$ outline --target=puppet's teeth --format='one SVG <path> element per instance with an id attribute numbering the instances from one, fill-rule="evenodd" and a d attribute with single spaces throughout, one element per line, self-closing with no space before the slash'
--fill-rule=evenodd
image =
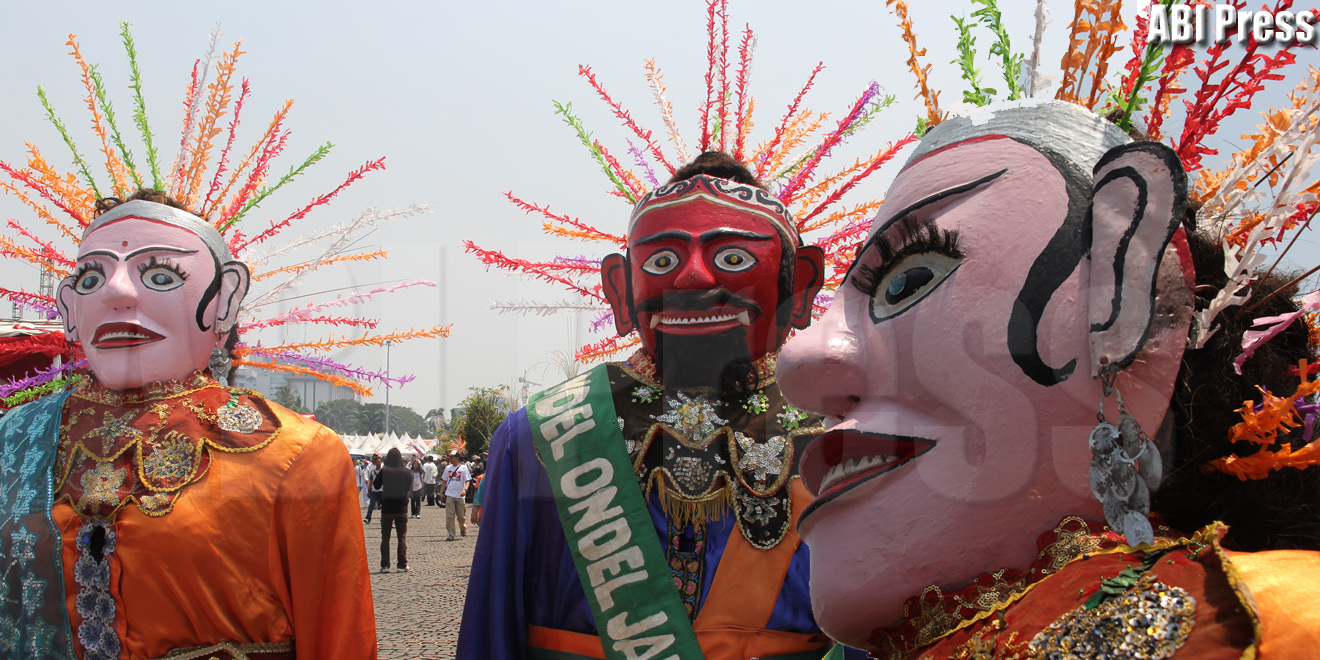
<path id="1" fill-rule="evenodd" d="M 737 318 L 741 324 L 746 325 L 750 325 L 750 317 L 748 312 L 744 310 L 737 313 Z"/>

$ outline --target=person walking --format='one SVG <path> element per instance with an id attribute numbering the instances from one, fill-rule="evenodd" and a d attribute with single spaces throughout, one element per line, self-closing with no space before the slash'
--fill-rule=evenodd
<path id="1" fill-rule="evenodd" d="M 423 485 L 424 475 L 421 462 L 419 459 L 414 458 L 409 465 L 412 477 L 412 488 L 410 492 L 411 508 L 411 518 L 420 519 L 421 501 L 423 494 Z"/>
<path id="2" fill-rule="evenodd" d="M 364 522 L 370 524 L 373 511 L 381 506 L 381 492 L 375 484 L 375 479 L 379 474 L 382 467 L 382 461 L 380 455 L 373 455 L 372 462 L 366 469 L 366 475 L 368 502 L 368 506 Z"/>
<path id="3" fill-rule="evenodd" d="M 483 494 L 484 475 L 479 475 L 474 480 L 475 494 L 473 500 L 471 512 L 471 522 L 475 525 L 480 525 Z"/>
<path id="4" fill-rule="evenodd" d="M 470 470 L 462 463 L 458 451 L 451 451 L 447 456 L 449 464 L 444 470 L 442 479 L 444 486 L 446 513 L 446 526 L 448 534 L 448 541 L 454 541 L 456 524 L 462 536 L 466 536 L 466 524 L 465 515 L 467 487 L 470 481 Z"/>
<path id="5" fill-rule="evenodd" d="M 390 572 L 389 550 L 391 529 L 397 529 L 398 546 L 396 567 L 400 571 L 411 571 L 407 559 L 407 510 L 413 477 L 411 471 L 404 465 L 401 453 L 397 447 L 389 450 L 384 462 L 384 466 L 376 476 L 373 483 L 380 492 L 381 512 L 381 573 Z"/>
<path id="6" fill-rule="evenodd" d="M 368 463 L 364 460 L 354 460 L 354 470 L 356 482 L 356 487 L 359 493 L 360 507 L 366 507 L 368 504 L 368 490 L 367 467 Z"/>
<path id="7" fill-rule="evenodd" d="M 423 460 L 422 471 L 423 469 L 423 487 L 428 506 L 436 506 L 436 479 L 440 470 L 435 463 L 433 456 L 428 454 Z"/>

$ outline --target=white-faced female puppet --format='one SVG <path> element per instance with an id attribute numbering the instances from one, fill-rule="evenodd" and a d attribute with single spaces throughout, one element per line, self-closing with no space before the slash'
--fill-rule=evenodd
<path id="1" fill-rule="evenodd" d="M 138 388 L 152 382 L 183 378 L 191 372 L 206 369 L 212 356 L 216 356 L 213 373 L 219 381 L 227 378 L 228 358 L 223 345 L 237 321 L 240 304 L 251 281 L 246 265 L 232 259 L 220 234 L 208 223 L 184 211 L 150 201 L 137 200 L 123 203 L 96 218 L 84 233 L 74 274 L 61 281 L 57 298 L 69 340 L 80 341 L 99 384 L 111 390 Z"/>
<path id="2" fill-rule="evenodd" d="M 922 613 L 904 610 L 908 598 L 964 588 L 979 575 L 1007 568 L 1024 572 L 1038 555 L 1037 538 L 1071 514 L 1110 524 L 1134 542 L 1150 537 L 1148 485 L 1096 485 L 1107 497 L 1102 506 L 1087 479 L 1094 456 L 1088 443 L 1102 400 L 1103 382 L 1112 382 L 1131 417 L 1155 439 L 1168 406 L 1190 321 L 1190 288 L 1184 279 L 1185 243 L 1171 239 L 1184 213 L 1185 177 L 1172 151 L 1158 144 L 1132 141 L 1114 125 L 1072 104 L 1026 102 L 948 120 L 931 130 L 893 183 L 862 251 L 825 317 L 788 343 L 778 359 L 782 391 L 795 405 L 827 415 L 834 427 L 811 444 L 802 457 L 802 477 L 818 498 L 800 519 L 799 530 L 812 549 L 812 597 L 817 618 L 826 632 L 850 645 L 878 650 L 880 632 Z M 1133 455 L 1150 446 L 1137 463 L 1158 486 L 1159 451 L 1142 436 Z M 1102 411 L 1115 426 L 1127 418 L 1111 392 Z M 1134 471 L 1133 460 L 1104 453 Z"/>

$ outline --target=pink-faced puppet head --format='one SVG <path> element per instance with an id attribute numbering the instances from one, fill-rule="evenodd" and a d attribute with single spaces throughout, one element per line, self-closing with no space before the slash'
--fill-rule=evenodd
<path id="1" fill-rule="evenodd" d="M 821 628 L 849 645 L 877 649 L 876 634 L 902 621 L 905 601 L 933 584 L 947 591 L 963 588 L 982 572 L 1027 568 L 1038 553 L 1034 540 L 1069 514 L 1105 521 L 1105 513 L 1088 486 L 1089 438 L 1101 400 L 1101 378 L 1113 378 L 1131 413 L 1154 438 L 1168 407 L 1192 315 L 1185 242 L 1174 237 L 1185 207 L 1185 176 L 1175 154 L 1159 143 L 1133 142 L 1113 124 L 1070 103 L 1022 102 L 988 106 L 969 116 L 951 118 L 929 131 L 890 188 L 867 241 L 824 318 L 784 346 L 777 372 L 783 392 L 794 405 L 826 415 L 832 427 L 804 450 L 800 473 L 817 498 L 799 520 L 799 531 L 812 548 L 812 601 Z M 1117 417 L 1114 396 L 1107 411 Z"/>
<path id="2" fill-rule="evenodd" d="M 179 209 L 150 201 L 136 200 L 117 205 L 92 221 L 81 240 L 75 272 L 60 283 L 57 298 L 68 339 L 81 343 L 95 377 L 102 386 L 115 390 L 138 388 L 155 381 L 177 379 L 206 368 L 213 348 L 221 347 L 236 324 L 240 305 L 251 280 L 245 264 L 231 260 L 227 246 L 215 228 L 204 220 Z"/>
<path id="3" fill-rule="evenodd" d="M 816 246 L 803 246 L 786 207 L 760 186 L 699 173 L 657 188 L 638 203 L 631 217 L 627 255 L 611 254 L 602 261 L 603 292 L 611 305 L 618 333 L 640 332 L 643 350 L 655 360 L 667 384 L 674 386 L 723 386 L 730 378 L 741 381 L 751 370 L 751 363 L 778 349 L 791 329 L 806 327 L 810 320 L 811 304 L 823 281 L 823 252 Z M 733 163 L 729 156 L 714 155 Z"/>

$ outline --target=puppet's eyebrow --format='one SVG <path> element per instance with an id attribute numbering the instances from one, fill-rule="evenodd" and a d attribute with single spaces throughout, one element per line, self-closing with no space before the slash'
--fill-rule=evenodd
<path id="1" fill-rule="evenodd" d="M 974 181 L 937 192 L 912 204 L 893 216 L 881 227 L 875 232 L 874 236 L 879 236 L 889 229 L 893 224 L 919 209 L 953 196 L 972 191 L 996 179 L 1006 173 L 1008 168 L 1004 168 L 996 172 Z"/>
<path id="2" fill-rule="evenodd" d="M 668 230 L 646 236 L 633 241 L 633 245 L 643 245 L 658 242 L 665 240 L 674 240 L 691 241 L 692 237 L 690 233 L 678 230 Z"/>
<path id="3" fill-rule="evenodd" d="M 715 239 L 732 237 L 735 238 L 756 239 L 761 240 L 773 238 L 771 235 L 748 231 L 729 229 L 715 229 L 702 233 L 699 237 L 700 241 L 707 242 Z"/>
<path id="4" fill-rule="evenodd" d="M 124 260 L 130 259 L 142 253 L 163 251 L 181 254 L 194 254 L 198 252 L 197 250 L 189 250 L 167 246 L 147 246 L 134 251 L 125 256 Z M 106 250 L 94 250 L 86 253 L 79 257 L 79 259 L 95 256 L 99 256 L 108 258 L 114 261 L 120 261 L 120 257 L 116 253 Z"/>
<path id="5" fill-rule="evenodd" d="M 105 250 L 92 250 L 80 256 L 79 259 L 80 260 L 90 257 L 97 256 L 105 257 L 117 262 L 120 260 L 118 255 L 112 252 Z"/>
<path id="6" fill-rule="evenodd" d="M 150 246 L 141 248 L 130 253 L 125 258 L 130 259 L 140 254 L 148 252 L 164 251 L 182 254 L 195 254 L 199 250 L 189 250 L 166 246 Z"/>

